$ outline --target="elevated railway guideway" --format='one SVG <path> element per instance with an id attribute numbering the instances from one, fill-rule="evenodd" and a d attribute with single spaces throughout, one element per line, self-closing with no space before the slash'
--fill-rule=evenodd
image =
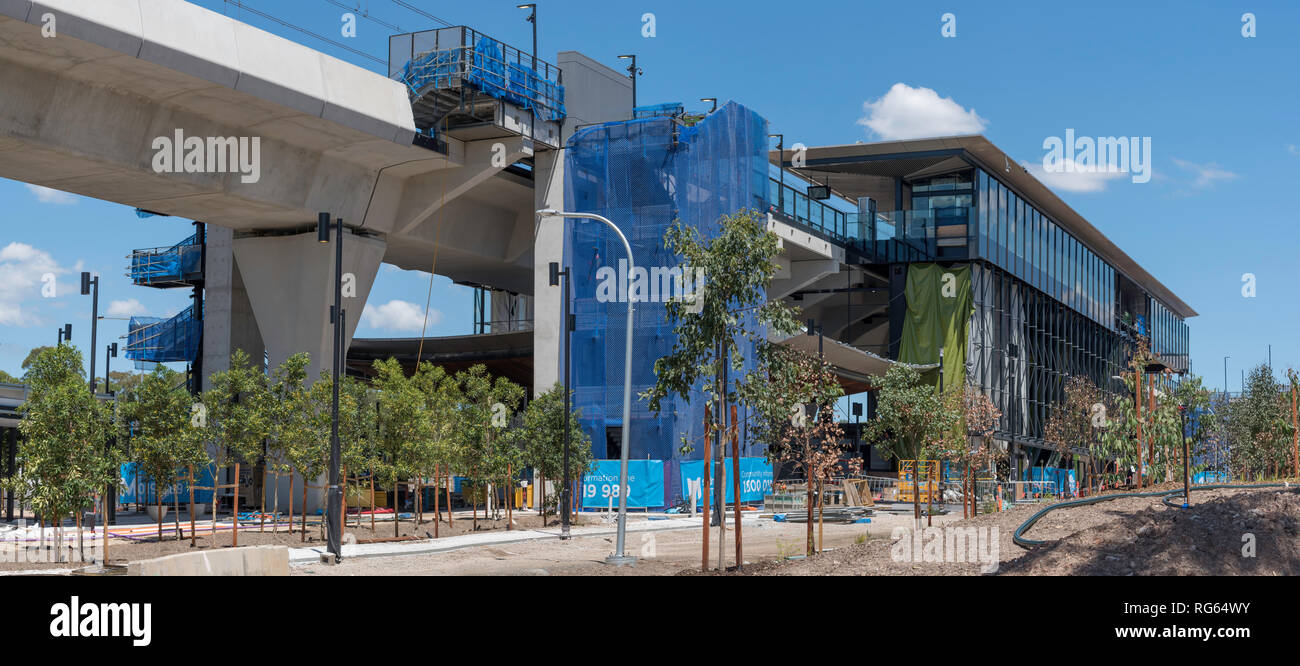
<path id="1" fill-rule="evenodd" d="M 320 333 L 328 316 L 331 257 L 316 241 L 312 226 L 322 210 L 343 219 L 352 236 L 345 245 L 344 270 L 355 277 L 356 300 L 348 305 L 359 316 L 381 262 L 428 272 L 438 256 L 437 272 L 452 279 L 527 294 L 533 291 L 534 145 L 545 151 L 558 145 L 565 101 L 558 68 L 466 27 L 396 37 L 390 72 L 372 72 L 183 0 L 3 0 L 0 11 L 0 176 L 206 224 L 209 232 L 204 329 L 206 372 L 218 371 L 234 346 L 262 347 L 275 363 L 297 350 L 310 352 L 316 364 L 329 357 L 330 337 Z M 56 37 L 42 36 L 47 13 L 56 17 Z M 360 317 L 348 317 L 347 341 Z"/>

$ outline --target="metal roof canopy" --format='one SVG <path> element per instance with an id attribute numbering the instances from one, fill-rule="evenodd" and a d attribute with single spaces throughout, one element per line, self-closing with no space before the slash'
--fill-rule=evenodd
<path id="1" fill-rule="evenodd" d="M 804 178 L 822 182 L 827 174 L 835 175 L 833 183 L 835 191 L 852 200 L 865 195 L 866 178 L 856 179 L 852 176 L 910 178 L 952 171 L 962 161 L 971 166 L 977 166 L 1001 180 L 1023 198 L 1036 204 L 1041 210 L 1126 277 L 1160 300 L 1176 314 L 1185 319 L 1197 316 L 1197 312 L 1153 276 L 1023 167 L 982 135 L 959 136 L 806 148 L 803 154 L 805 167 L 790 169 Z M 771 150 L 771 159 L 788 167 L 795 151 L 787 150 L 784 154 Z"/>
<path id="2" fill-rule="evenodd" d="M 874 378 L 884 376 L 891 366 L 899 363 L 830 338 L 822 338 L 823 357 L 832 367 L 833 372 L 839 377 L 847 393 L 855 393 L 874 389 Z M 818 336 L 801 333 L 779 341 L 782 346 L 797 350 L 814 358 L 818 356 Z M 924 365 L 914 364 L 903 364 L 919 371 L 934 369 L 939 367 L 937 363 Z M 851 388 L 857 390 L 847 391 Z"/>

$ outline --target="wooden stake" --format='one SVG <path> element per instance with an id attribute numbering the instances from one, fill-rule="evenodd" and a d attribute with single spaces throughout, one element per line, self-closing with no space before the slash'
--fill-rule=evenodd
<path id="1" fill-rule="evenodd" d="M 306 532 L 307 502 L 308 484 L 307 479 L 304 474 L 304 481 L 302 495 L 301 535 L 301 542 L 305 542 Z"/>
<path id="2" fill-rule="evenodd" d="M 292 467 L 289 472 L 290 483 L 288 507 L 288 533 L 292 535 L 293 529 L 293 521 L 294 513 L 293 509 L 294 489 L 294 479 Z"/>
<path id="3" fill-rule="evenodd" d="M 374 536 L 375 524 L 375 496 L 373 472 L 371 471 L 369 480 L 370 494 L 370 509 L 372 537 Z"/>
<path id="4" fill-rule="evenodd" d="M 448 518 L 449 528 L 453 527 L 454 523 L 453 510 L 453 506 L 451 498 L 452 485 L 453 485 L 450 465 L 445 465 L 445 469 L 447 474 L 447 482 L 445 490 L 446 496 L 446 502 L 448 513 Z"/>
<path id="5" fill-rule="evenodd" d="M 709 562 L 709 546 L 710 536 L 709 532 L 710 500 L 709 494 L 711 470 L 711 406 L 706 403 L 705 408 L 704 448 L 703 455 L 703 471 L 701 481 L 702 505 L 703 510 L 702 515 L 703 536 L 702 545 L 702 571 L 707 571 Z"/>
<path id="6" fill-rule="evenodd" d="M 234 492 L 232 506 L 232 521 L 233 525 L 232 534 L 232 547 L 237 547 L 239 501 L 240 469 L 240 462 L 235 462 Z"/>
<path id="7" fill-rule="evenodd" d="M 506 473 L 506 482 L 504 485 L 506 497 L 507 531 L 512 530 L 512 508 L 513 502 L 512 465 L 508 463 Z"/>
<path id="8" fill-rule="evenodd" d="M 187 465 L 188 475 L 189 503 L 189 512 L 191 532 L 191 547 L 196 547 L 194 504 L 194 482 L 193 465 Z"/>
<path id="9" fill-rule="evenodd" d="M 742 533 L 741 524 L 742 520 L 741 503 L 740 461 L 738 441 L 738 431 L 737 406 L 733 403 L 730 408 L 732 454 L 733 466 L 733 491 L 734 509 L 735 555 L 737 572 L 743 569 L 742 539 Z"/>

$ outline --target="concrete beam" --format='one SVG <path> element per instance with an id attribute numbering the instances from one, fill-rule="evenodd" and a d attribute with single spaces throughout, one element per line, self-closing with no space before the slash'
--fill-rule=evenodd
<path id="1" fill-rule="evenodd" d="M 460 197 L 511 165 L 526 157 L 533 157 L 531 143 L 524 136 L 500 139 L 469 142 L 464 144 L 464 155 L 459 168 L 439 171 L 412 178 L 405 183 L 401 207 L 397 213 L 394 231 L 399 234 L 410 234 L 419 226 L 427 221 L 445 204 Z"/>

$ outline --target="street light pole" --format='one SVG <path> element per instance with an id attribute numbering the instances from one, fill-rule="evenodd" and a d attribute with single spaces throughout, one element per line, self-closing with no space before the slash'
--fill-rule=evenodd
<path id="1" fill-rule="evenodd" d="M 563 386 L 564 396 L 563 449 L 562 462 L 563 468 L 562 479 L 563 485 L 561 493 L 562 525 L 561 540 L 570 540 L 570 516 L 572 509 L 570 466 L 570 423 L 571 401 L 570 385 L 571 379 L 571 350 L 572 316 L 570 312 L 570 269 L 560 270 L 558 262 L 550 262 L 550 286 L 560 286 L 562 276 L 562 324 L 564 332 L 564 377 Z"/>
<path id="2" fill-rule="evenodd" d="M 619 55 L 619 59 L 631 59 L 631 64 L 627 70 L 632 81 L 632 103 L 633 111 L 632 118 L 635 119 L 635 110 L 637 106 L 637 77 L 643 72 L 637 67 L 636 62 L 637 56 L 634 54 Z"/>
<path id="3" fill-rule="evenodd" d="M 339 436 L 339 390 L 345 314 L 342 308 L 342 249 L 344 225 L 343 219 L 336 219 L 337 228 L 335 247 L 335 293 L 334 304 L 330 310 L 330 319 L 333 329 L 332 390 L 331 419 L 331 441 L 326 515 L 327 531 L 327 548 L 336 563 L 341 561 L 341 494 L 339 483 L 341 450 Z M 319 213 L 318 218 L 318 243 L 329 243 L 330 213 Z"/>
<path id="4" fill-rule="evenodd" d="M 633 302 L 630 296 L 627 302 L 623 408 L 622 421 L 618 526 L 615 553 L 607 557 L 605 563 L 617 566 L 634 565 L 637 557 L 626 554 L 626 508 L 627 510 L 630 421 L 631 369 L 634 314 Z M 628 272 L 629 280 L 634 273 L 635 267 L 631 246 L 623 232 L 610 219 L 594 214 L 557 211 L 553 209 L 537 210 L 538 217 L 566 217 L 595 220 L 604 224 L 615 232 L 623 244 L 628 258 Z"/>
<path id="5" fill-rule="evenodd" d="M 98 275 L 92 278 L 90 272 L 81 272 L 81 295 L 90 295 L 93 286 L 90 354 L 89 363 L 89 382 L 92 395 L 94 394 L 96 370 L 96 355 L 99 289 L 100 279 Z"/>

